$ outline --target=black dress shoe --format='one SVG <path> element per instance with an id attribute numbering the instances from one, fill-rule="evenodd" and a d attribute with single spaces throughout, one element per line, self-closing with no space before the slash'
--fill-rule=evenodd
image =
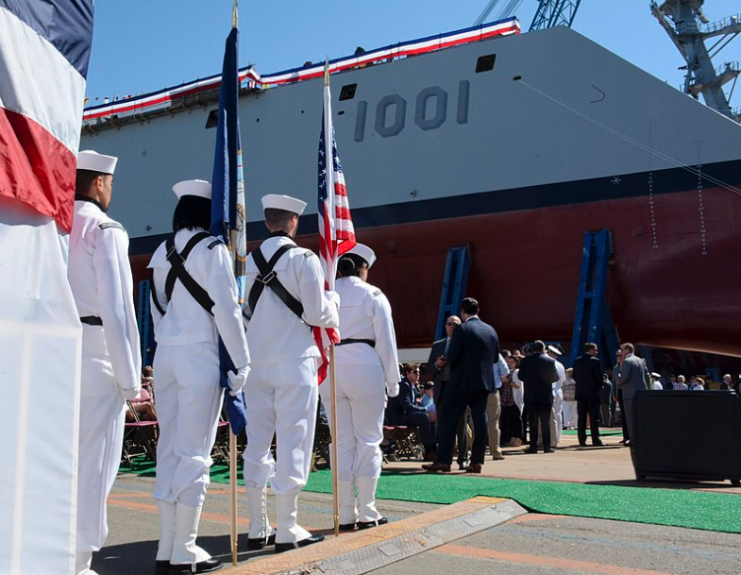
<path id="1" fill-rule="evenodd" d="M 281 553 L 292 550 L 300 548 L 324 541 L 325 537 L 321 535 L 312 535 L 308 538 L 297 542 L 283 543 L 275 543 L 275 553 Z"/>
<path id="2" fill-rule="evenodd" d="M 445 464 L 437 462 L 428 464 L 422 466 L 423 469 L 429 472 L 450 472 L 451 468 L 450 464 Z"/>
<path id="3" fill-rule="evenodd" d="M 528 448 L 525 452 L 525 453 L 532 454 L 537 454 L 538 452 L 537 448 Z"/>
<path id="4" fill-rule="evenodd" d="M 359 521 L 357 525 L 359 529 L 368 529 L 382 525 L 387 524 L 389 520 L 385 517 L 382 517 L 377 520 L 370 521 L 366 522 Z"/>
<path id="5" fill-rule="evenodd" d="M 464 461 L 459 461 L 458 464 L 459 470 L 466 470 L 468 466 L 468 461 L 466 460 L 462 460 Z"/>
<path id="6" fill-rule="evenodd" d="M 582 447 L 587 447 L 587 443 L 585 442 L 579 442 L 579 446 Z"/>
<path id="7" fill-rule="evenodd" d="M 154 570 L 155 575 L 169 575 L 169 571 L 170 563 L 168 560 L 157 560 L 155 566 L 155 572 Z"/>
<path id="8" fill-rule="evenodd" d="M 168 575 L 183 575 L 207 573 L 219 570 L 223 567 L 223 562 L 214 558 L 210 559 L 193 564 L 169 564 L 169 568 Z"/>
<path id="9" fill-rule="evenodd" d="M 544 449 L 544 453 L 555 453 L 556 450 L 552 448 L 547 448 L 549 449 Z"/>
<path id="10" fill-rule="evenodd" d="M 598 440 L 593 440 L 592 443 L 593 446 L 603 446 L 605 445 L 601 440 L 597 439 Z"/>
<path id="11" fill-rule="evenodd" d="M 267 546 L 273 545 L 275 542 L 275 532 L 266 538 L 248 538 L 247 545 L 247 550 L 252 551 L 260 550 Z"/>
<path id="12" fill-rule="evenodd" d="M 349 532 L 354 531 L 357 525 L 356 523 L 350 523 L 348 524 L 340 524 L 339 527 L 339 531 L 342 532 Z"/>
<path id="13" fill-rule="evenodd" d="M 482 464 L 472 463 L 471 463 L 466 470 L 466 473 L 472 473 L 481 474 L 482 472 Z"/>

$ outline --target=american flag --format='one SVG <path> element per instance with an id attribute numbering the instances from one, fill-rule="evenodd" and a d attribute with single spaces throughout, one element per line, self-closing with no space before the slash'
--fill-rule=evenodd
<path id="1" fill-rule="evenodd" d="M 334 290 L 338 258 L 351 249 L 356 243 L 354 228 L 352 221 L 343 172 L 337 150 L 331 112 L 331 95 L 328 72 L 325 68 L 324 104 L 322 126 L 318 154 L 318 224 L 320 239 L 319 255 L 325 278 L 325 289 Z M 326 342 L 338 343 L 340 339 L 337 330 L 333 329 L 322 330 L 315 328 L 314 336 L 322 353 L 322 365 L 319 371 L 319 383 L 325 378 L 328 361 L 323 352 Z M 331 158 L 331 164 L 327 161 Z"/>

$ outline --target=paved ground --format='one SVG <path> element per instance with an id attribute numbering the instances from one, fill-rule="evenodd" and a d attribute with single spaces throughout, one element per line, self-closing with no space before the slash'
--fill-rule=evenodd
<path id="1" fill-rule="evenodd" d="M 741 571 L 741 536 L 720 533 L 592 519 L 529 514 L 375 571 L 385 575 L 477 574 L 500 573 L 516 575 L 578 573 L 614 575 L 717 574 L 738 575 Z M 95 557 L 94 568 L 102 575 L 151 574 L 158 535 L 155 503 L 151 498 L 152 479 L 121 475 L 109 502 L 109 521 L 111 528 L 106 548 Z M 554 454 L 520 455 L 519 451 L 507 450 L 505 461 L 485 463 L 485 473 L 490 476 L 635 485 L 627 449 L 617 447 L 618 438 L 606 438 L 607 448 L 576 448 L 576 437 L 564 436 L 564 448 Z M 199 540 L 200 544 L 225 560 L 229 558 L 228 493 L 222 485 L 212 485 L 206 504 Z M 331 496 L 306 493 L 301 496 L 300 522 L 308 528 L 331 535 Z M 439 506 L 409 502 L 381 501 L 378 508 L 392 521 L 433 510 Z M 726 484 L 649 483 L 668 487 L 715 490 L 730 493 L 740 492 Z M 246 548 L 247 508 L 244 492 L 240 489 L 240 548 Z M 386 467 L 407 469 L 419 466 L 418 462 L 401 462 Z M 256 555 L 242 552 L 239 561 L 244 562 Z M 269 497 L 269 514 L 274 517 L 273 502 Z"/>

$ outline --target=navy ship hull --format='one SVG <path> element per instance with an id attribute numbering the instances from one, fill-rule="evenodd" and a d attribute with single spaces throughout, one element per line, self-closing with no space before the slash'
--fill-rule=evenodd
<path id="1" fill-rule="evenodd" d="M 503 341 L 517 343 L 538 338 L 568 342 L 571 338 L 585 231 L 609 228 L 614 236 L 614 255 L 608 277 L 608 298 L 620 338 L 647 345 L 741 356 L 741 267 L 741 127 L 567 28 L 487 40 L 332 76 L 336 131 L 358 240 L 373 247 L 379 256 L 370 280 L 386 292 L 393 306 L 400 347 L 428 346 L 434 335 L 447 253 L 451 247 L 468 243 L 473 258 L 467 291 L 482 302 L 482 316 L 497 328 Z M 169 188 L 179 179 L 210 176 L 215 135 L 208 122 L 216 102 L 204 99 L 150 115 L 88 123 L 81 146 L 120 156 L 112 216 L 122 221 L 132 236 L 132 259 L 139 279 L 152 250 L 166 236 L 175 199 Z M 313 80 L 245 94 L 240 101 L 251 250 L 266 236 L 258 200 L 265 193 L 288 193 L 315 205 L 316 155 L 321 114 L 321 82 Z M 317 250 L 316 211 L 302 216 L 298 243 Z M 496 62 L 490 70 L 479 71 L 483 59 Z"/>

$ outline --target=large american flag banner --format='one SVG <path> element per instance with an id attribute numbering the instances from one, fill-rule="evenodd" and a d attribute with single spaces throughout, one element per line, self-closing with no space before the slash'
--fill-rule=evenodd
<path id="1" fill-rule="evenodd" d="M 318 225 L 320 238 L 319 255 L 325 278 L 325 289 L 334 290 L 338 258 L 356 245 L 356 240 L 350 210 L 344 176 L 337 150 L 333 125 L 331 105 L 331 94 L 328 71 L 325 67 L 324 107 L 318 154 Z M 338 343 L 340 339 L 337 330 L 315 328 L 315 338 L 322 353 L 322 364 L 319 371 L 319 383 L 325 379 L 328 361 L 323 350 L 329 342 Z"/>

